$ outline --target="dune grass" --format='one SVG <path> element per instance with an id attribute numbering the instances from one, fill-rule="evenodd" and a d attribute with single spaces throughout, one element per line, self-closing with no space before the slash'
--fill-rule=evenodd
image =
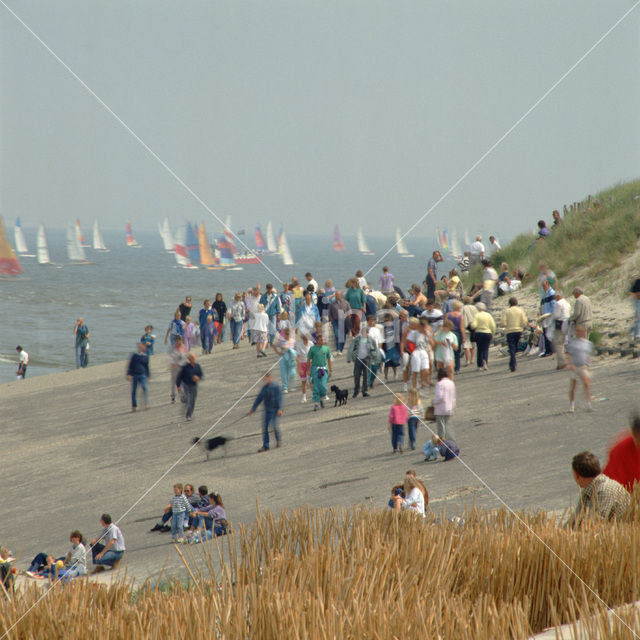
<path id="1" fill-rule="evenodd" d="M 634 180 L 602 191 L 589 203 L 585 203 L 585 211 L 567 212 L 559 228 L 554 228 L 545 241 L 536 241 L 538 234 L 531 233 L 521 234 L 492 257 L 497 269 L 501 262 L 507 262 L 512 270 L 517 267 L 526 273 L 537 274 L 537 264 L 544 261 L 560 278 L 570 278 L 574 272 L 585 268 L 587 281 L 595 280 L 620 265 L 621 261 L 636 250 L 640 231 L 640 196 L 640 180 Z M 550 215 L 547 224 L 551 225 Z M 594 200 L 600 204 L 594 206 Z"/>
<path id="2" fill-rule="evenodd" d="M 253 525 L 237 527 L 234 534 L 194 547 L 179 550 L 192 583 L 189 588 L 178 581 L 171 589 L 149 588 L 140 590 L 134 599 L 130 585 L 123 581 L 108 586 L 80 580 L 56 588 L 30 611 L 41 592 L 34 586 L 9 601 L 0 602 L 0 634 L 9 639 L 87 638 L 131 640 L 139 638 L 268 638 L 351 639 L 443 638 L 494 640 L 529 637 L 531 633 L 637 599 L 640 593 L 640 522 L 637 495 L 629 521 L 612 524 L 600 521 L 588 523 L 579 531 L 565 530 L 543 513 L 489 513 L 471 508 L 462 522 L 426 522 L 414 515 L 361 507 L 345 510 L 303 508 L 279 514 L 260 513 Z M 627 622 L 637 628 L 638 619 L 628 615 Z"/>

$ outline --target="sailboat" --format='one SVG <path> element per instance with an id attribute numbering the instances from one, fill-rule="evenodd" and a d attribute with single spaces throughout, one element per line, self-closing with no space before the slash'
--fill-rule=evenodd
<path id="1" fill-rule="evenodd" d="M 255 242 L 258 253 L 265 253 L 267 250 L 267 246 L 263 235 L 261 231 L 260 226 L 255 226 L 254 236 Z"/>
<path id="2" fill-rule="evenodd" d="M 196 264 L 200 263 L 200 245 L 195 233 L 194 228 L 188 221 L 186 224 L 186 248 L 191 264 Z"/>
<path id="3" fill-rule="evenodd" d="M 189 269 L 197 269 L 198 267 L 192 264 L 186 246 L 186 227 L 182 226 L 177 231 L 174 244 L 174 250 L 176 261 L 179 267 Z"/>
<path id="4" fill-rule="evenodd" d="M 168 217 L 165 217 L 163 223 L 158 225 L 158 230 L 163 242 L 163 245 L 166 252 L 170 253 L 174 253 L 174 244 L 172 234 L 170 229 Z"/>
<path id="5" fill-rule="evenodd" d="M 218 236 L 216 252 L 219 258 L 220 266 L 228 270 L 243 270 L 243 267 L 237 265 L 235 254 L 235 247 L 230 239 L 231 233 L 225 229 L 225 233 Z"/>
<path id="6" fill-rule="evenodd" d="M 375 255 L 369 248 L 365 240 L 364 235 L 360 226 L 357 231 L 357 240 L 358 250 L 360 254 L 365 255 Z"/>
<path id="7" fill-rule="evenodd" d="M 415 256 L 409 252 L 405 244 L 399 226 L 396 229 L 396 246 L 397 252 L 401 258 L 414 258 Z"/>
<path id="8" fill-rule="evenodd" d="M 283 264 L 285 266 L 290 266 L 294 265 L 294 263 L 289 247 L 285 232 L 281 229 L 279 240 L 279 247 L 282 258 Z"/>
<path id="9" fill-rule="evenodd" d="M 0 218 L 0 275 L 20 275 L 23 271 L 15 252 L 6 238 L 2 218 Z"/>
<path id="10" fill-rule="evenodd" d="M 84 249 L 79 240 L 77 231 L 78 227 L 74 227 L 72 222 L 67 229 L 67 253 L 69 261 L 73 264 L 82 265 L 91 264 L 87 259 Z"/>
<path id="11" fill-rule="evenodd" d="M 37 242 L 37 260 L 39 264 L 44 265 L 48 265 L 52 264 L 48 247 L 44 226 L 40 224 L 38 229 Z"/>
<path id="12" fill-rule="evenodd" d="M 471 243 L 467 229 L 465 229 L 464 233 L 465 251 L 468 251 L 471 244 Z"/>
<path id="13" fill-rule="evenodd" d="M 201 222 L 198 236 L 199 242 L 199 248 L 200 262 L 201 266 L 210 270 L 222 268 L 219 264 L 219 260 L 217 260 L 212 251 L 206 234 L 204 222 Z"/>
<path id="14" fill-rule="evenodd" d="M 14 238 L 15 242 L 16 252 L 20 257 L 35 257 L 35 254 L 31 254 L 29 253 L 19 217 L 17 216 L 14 228 Z"/>
<path id="15" fill-rule="evenodd" d="M 335 224 L 333 234 L 333 245 L 334 251 L 339 252 L 345 252 L 346 250 L 344 243 L 341 238 L 339 230 L 338 225 Z"/>
<path id="16" fill-rule="evenodd" d="M 441 246 L 443 251 L 448 252 L 449 250 L 449 246 L 447 230 L 443 229 L 441 237 Z"/>
<path id="17" fill-rule="evenodd" d="M 99 224 L 97 217 L 94 221 L 93 232 L 93 249 L 99 251 L 104 252 L 108 252 L 110 251 L 106 246 L 103 239 Z"/>
<path id="18" fill-rule="evenodd" d="M 227 216 L 225 224 L 224 233 L 226 241 L 229 245 L 230 251 L 236 265 L 245 264 L 259 264 L 262 260 L 261 256 L 251 251 L 248 251 L 244 253 L 238 253 L 235 244 L 234 235 L 231 229 L 231 217 Z M 255 235 L 257 244 L 258 238 L 263 236 L 257 226 Z M 244 234 L 244 231 L 238 231 L 235 237 Z M 229 266 L 232 270 L 235 267 Z M 235 269 L 239 269 L 241 268 L 236 266 Z M 217 245 L 221 245 L 219 241 Z"/>
<path id="19" fill-rule="evenodd" d="M 272 225 L 271 221 L 268 221 L 266 231 L 266 240 L 267 248 L 269 253 L 278 253 L 278 248 L 275 241 L 273 233 Z"/>
<path id="20" fill-rule="evenodd" d="M 81 247 L 89 247 L 89 245 L 87 244 L 85 239 L 81 228 L 79 219 L 77 219 L 75 225 L 75 233 L 78 243 Z"/>
<path id="21" fill-rule="evenodd" d="M 130 221 L 126 221 L 126 243 L 128 247 L 135 248 L 141 248 L 141 246 L 135 239 L 133 235 Z"/>
<path id="22" fill-rule="evenodd" d="M 452 257 L 459 261 L 462 258 L 463 254 L 460 247 L 457 236 L 457 232 L 454 227 L 451 234 L 451 253 Z"/>
<path id="23" fill-rule="evenodd" d="M 441 238 L 440 229 L 436 225 L 435 230 L 435 236 L 436 244 L 439 250 L 442 250 Z"/>

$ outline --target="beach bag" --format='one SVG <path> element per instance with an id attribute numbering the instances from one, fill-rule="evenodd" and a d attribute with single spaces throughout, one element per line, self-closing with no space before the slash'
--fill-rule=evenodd
<path id="1" fill-rule="evenodd" d="M 442 455 L 445 461 L 450 460 L 454 458 L 459 456 L 460 450 L 457 444 L 452 440 L 445 440 L 439 447 L 440 454 Z"/>
<path id="2" fill-rule="evenodd" d="M 425 410 L 424 419 L 425 421 L 434 422 L 435 422 L 436 418 L 435 417 L 435 410 L 433 405 L 429 405 Z"/>
<path id="3" fill-rule="evenodd" d="M 319 379 L 323 378 L 326 374 L 326 369 L 323 367 L 318 367 L 317 370 L 317 375 L 318 379 Z"/>
<path id="4" fill-rule="evenodd" d="M 416 343 L 411 341 L 406 341 L 405 345 L 406 349 L 406 351 L 411 355 L 416 348 Z"/>

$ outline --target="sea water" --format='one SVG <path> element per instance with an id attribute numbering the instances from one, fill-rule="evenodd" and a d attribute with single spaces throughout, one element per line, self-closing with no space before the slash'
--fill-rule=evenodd
<path id="1" fill-rule="evenodd" d="M 345 237 L 346 253 L 333 252 L 331 235 L 311 237 L 287 237 L 295 264 L 286 268 L 278 255 L 264 256 L 264 264 L 245 265 L 242 271 L 177 268 L 174 255 L 165 252 L 158 233 L 135 233 L 141 248 L 126 248 L 123 232 L 104 231 L 103 235 L 110 252 L 104 253 L 85 248 L 90 265 L 70 265 L 66 257 L 65 230 L 49 229 L 47 235 L 53 266 L 38 265 L 35 258 L 21 258 L 23 276 L 0 279 L 2 338 L 0 344 L 0 382 L 15 380 L 18 356 L 15 347 L 20 344 L 29 353 L 30 361 L 27 375 L 31 377 L 75 368 L 75 339 L 73 331 L 77 318 L 82 317 L 90 331 L 89 366 L 126 359 L 134 351 L 147 323 L 153 325 L 156 338 L 155 354 L 165 350 L 164 335 L 178 305 L 188 294 L 192 297 L 195 319 L 205 297 L 212 300 L 219 291 L 229 307 L 235 293 L 261 283 L 263 291 L 267 283 L 273 283 L 280 292 L 282 282 L 297 277 L 302 286 L 306 282 L 303 275 L 309 270 L 322 288 L 326 279 L 332 279 L 337 288 L 344 289 L 345 282 L 359 269 L 366 273 L 394 244 L 393 238 L 366 237 L 374 256 L 360 256 L 355 247 L 355 238 Z M 366 277 L 376 289 L 383 265 L 387 265 L 396 277 L 396 284 L 406 291 L 412 283 L 422 283 L 426 274 L 426 263 L 434 247 L 432 240 L 408 235 L 405 242 L 416 258 L 399 258 L 394 248 Z M 35 253 L 36 229 L 25 228 L 24 231 L 29 249 Z M 452 261 L 439 265 L 440 276 L 453 267 Z M 254 247 L 248 236 L 241 236 L 248 246 Z"/>

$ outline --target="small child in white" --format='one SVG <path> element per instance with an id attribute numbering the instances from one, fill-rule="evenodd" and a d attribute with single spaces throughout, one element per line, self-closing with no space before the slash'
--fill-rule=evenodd
<path id="1" fill-rule="evenodd" d="M 440 456 L 439 446 L 443 443 L 442 439 L 437 435 L 433 435 L 432 439 L 425 444 L 423 448 L 423 452 L 425 456 L 425 461 L 429 461 L 433 457 L 434 460 L 437 460 Z"/>

